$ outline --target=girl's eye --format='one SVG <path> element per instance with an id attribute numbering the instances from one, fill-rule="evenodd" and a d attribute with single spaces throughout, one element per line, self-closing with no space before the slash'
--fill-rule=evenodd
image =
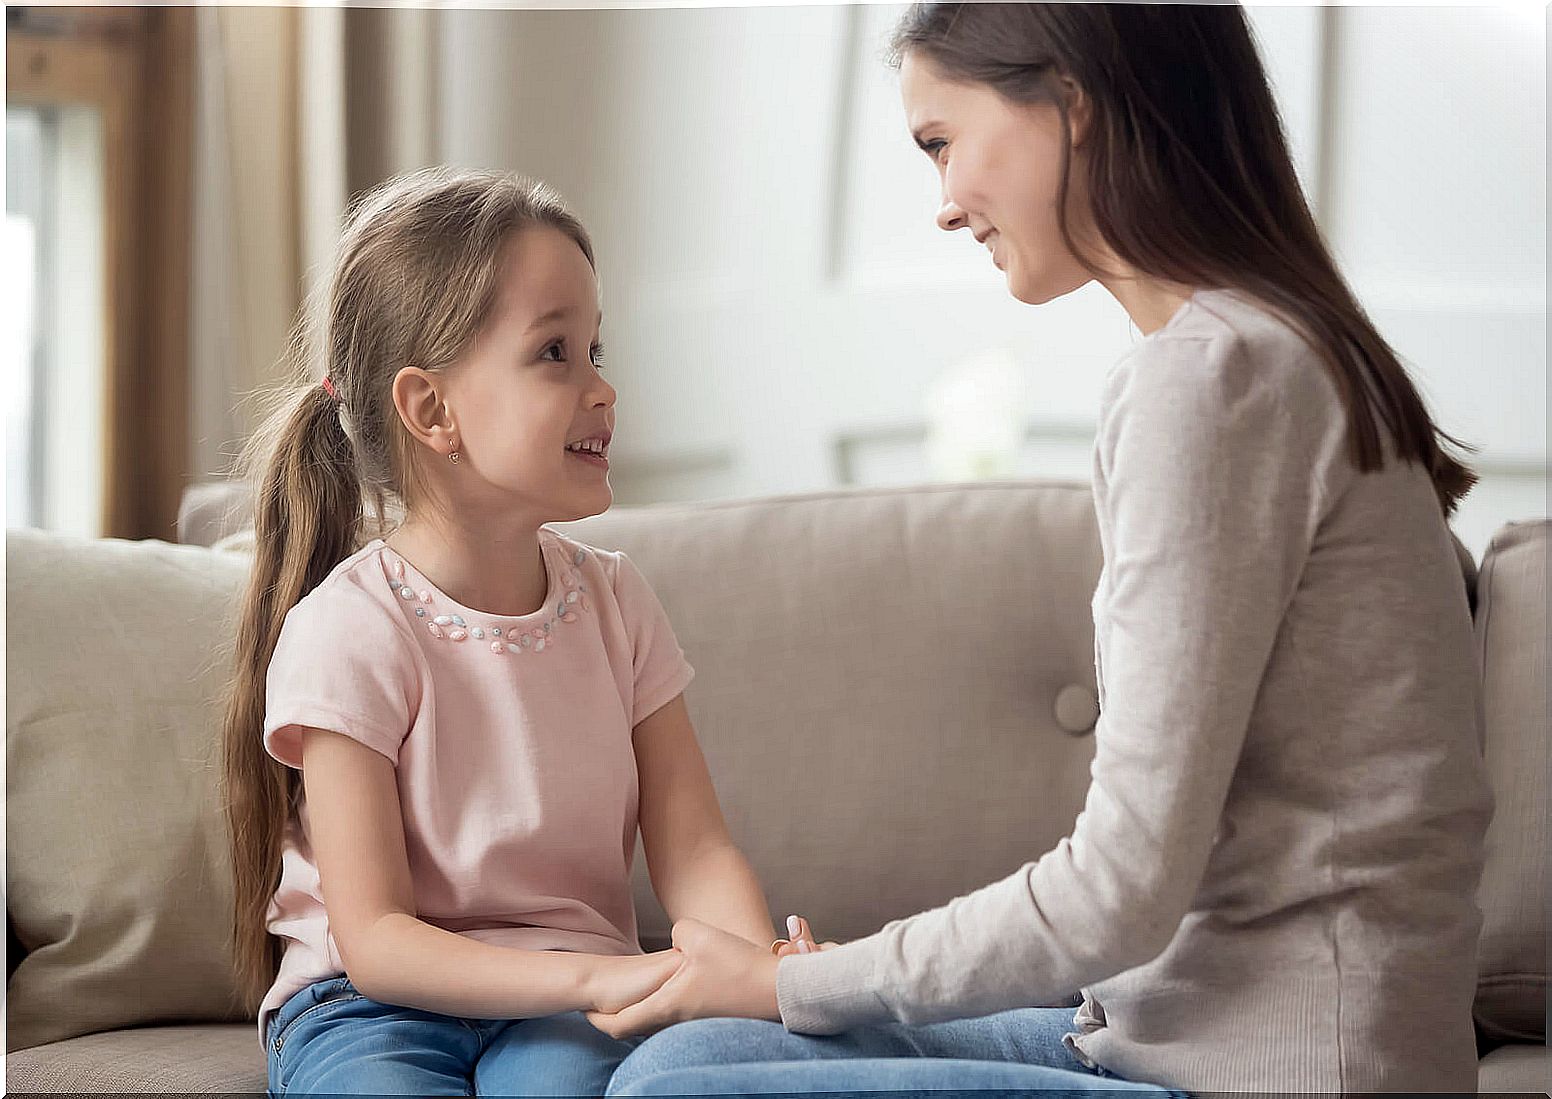
<path id="1" fill-rule="evenodd" d="M 922 148 L 933 161 L 937 161 L 942 148 L 946 147 L 946 142 L 940 139 L 936 139 L 922 143 Z"/>
<path id="2" fill-rule="evenodd" d="M 566 361 L 565 354 L 565 340 L 558 340 L 544 348 L 540 357 L 543 361 L 562 363 Z M 602 369 L 604 364 L 604 346 L 601 341 L 592 345 L 590 352 L 590 358 L 595 368 Z M 557 354 L 552 357 L 551 352 L 555 352 Z"/>

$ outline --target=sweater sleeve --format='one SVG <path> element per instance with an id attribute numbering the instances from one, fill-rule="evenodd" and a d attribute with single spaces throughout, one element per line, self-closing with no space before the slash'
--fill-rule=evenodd
<path id="1" fill-rule="evenodd" d="M 778 1003 L 787 1029 L 824 1035 L 871 1022 L 926 1023 L 1048 1003 L 1155 958 L 1171 940 L 1200 886 L 1263 674 L 1309 551 L 1324 503 L 1321 482 L 1343 457 L 1341 411 L 1329 382 L 1308 356 L 1257 362 L 1228 330 L 1218 338 L 1164 338 L 1144 342 L 1109 377 L 1096 446 L 1095 501 L 1106 562 L 1094 611 L 1105 694 L 1087 798 L 1070 834 L 1045 855 L 993 884 L 821 954 L 789 956 L 778 966 Z"/>

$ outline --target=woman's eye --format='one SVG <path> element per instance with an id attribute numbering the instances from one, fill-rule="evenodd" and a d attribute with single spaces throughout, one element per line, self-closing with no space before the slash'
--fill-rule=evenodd
<path id="1" fill-rule="evenodd" d="M 599 369 L 602 369 L 604 365 L 604 345 L 601 343 L 595 343 L 591 350 L 591 355 L 594 366 Z"/>
<path id="2" fill-rule="evenodd" d="M 564 356 L 564 345 L 563 341 L 556 341 L 545 348 L 541 353 L 541 359 L 547 359 L 550 361 L 561 362 L 565 361 Z M 549 353 L 552 351 L 558 352 L 559 358 L 550 358 Z"/>
<path id="3" fill-rule="evenodd" d="M 946 142 L 939 139 L 935 139 L 923 143 L 922 148 L 933 161 L 937 161 L 942 148 L 946 147 Z"/>

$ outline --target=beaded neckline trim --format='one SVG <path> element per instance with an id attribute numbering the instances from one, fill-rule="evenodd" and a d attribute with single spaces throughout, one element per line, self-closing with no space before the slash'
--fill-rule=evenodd
<path id="1" fill-rule="evenodd" d="M 591 609 L 588 590 L 575 570 L 583 564 L 587 551 L 578 548 L 560 567 L 555 601 L 543 608 L 545 618 L 536 626 L 518 626 L 486 622 L 472 625 L 463 612 L 434 614 L 437 592 L 425 587 L 417 591 L 408 581 L 405 561 L 388 550 L 389 586 L 403 600 L 416 602 L 415 615 L 424 621 L 432 638 L 456 644 L 467 641 L 488 642 L 488 650 L 495 655 L 539 654 L 551 649 L 559 639 L 558 627 L 575 623 Z"/>

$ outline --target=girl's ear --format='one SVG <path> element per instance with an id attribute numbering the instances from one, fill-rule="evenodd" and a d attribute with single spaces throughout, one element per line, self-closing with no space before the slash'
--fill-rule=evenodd
<path id="1" fill-rule="evenodd" d="M 400 420 L 413 437 L 434 449 L 438 440 L 447 436 L 455 429 L 436 376 L 416 367 L 404 367 L 395 377 L 392 389 L 392 399 Z"/>

